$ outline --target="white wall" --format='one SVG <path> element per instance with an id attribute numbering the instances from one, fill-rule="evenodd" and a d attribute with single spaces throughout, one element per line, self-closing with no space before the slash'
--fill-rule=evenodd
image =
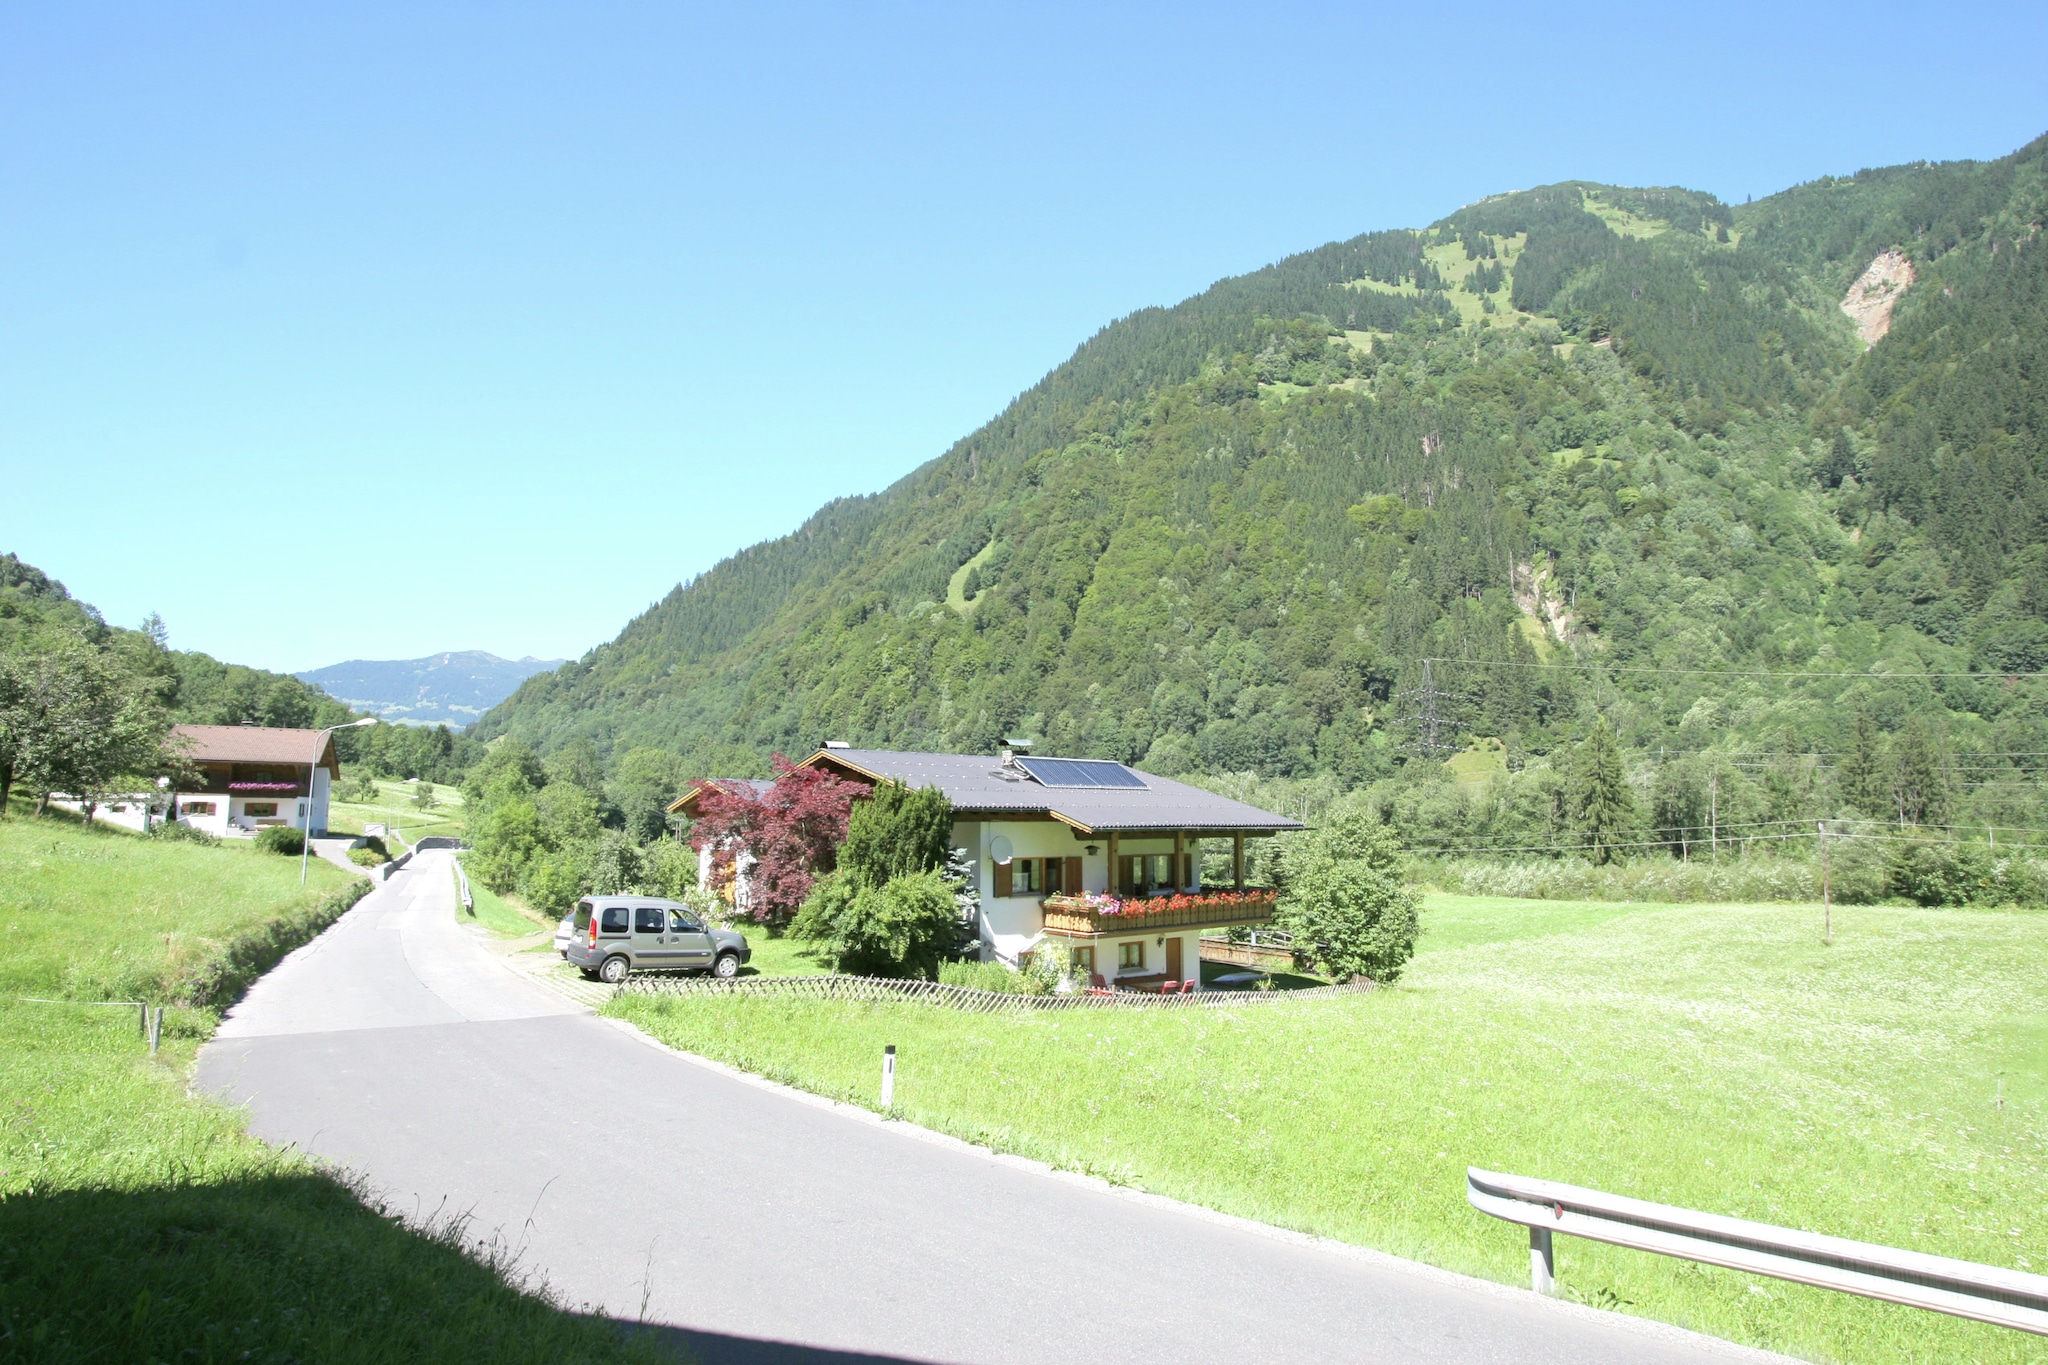
<path id="1" fill-rule="evenodd" d="M 180 811 L 180 822 L 216 836 L 222 836 L 228 833 L 228 816 L 230 801 L 226 794 L 178 793 L 176 797 Z M 210 815 L 193 815 L 186 809 L 188 801 L 213 802 L 215 812 Z"/>
<path id="2" fill-rule="evenodd" d="M 1105 938 L 1097 942 L 1097 971 L 1112 982 L 1120 975 L 1147 977 L 1164 973 L 1167 965 L 1167 944 L 1172 941 L 1180 942 L 1182 956 L 1177 980 L 1200 980 L 1199 963 L 1199 930 L 1175 928 L 1144 931 Z M 1135 941 L 1143 945 L 1144 965 L 1127 971 L 1118 967 L 1120 945 Z"/>
<path id="3" fill-rule="evenodd" d="M 997 899 L 994 895 L 994 863 L 988 847 L 998 834 L 1011 840 L 1013 858 L 1054 857 L 1083 859 L 1083 890 L 1101 892 L 1109 889 L 1111 877 L 1107 838 L 1077 839 L 1070 827 L 1056 821 L 990 821 L 955 823 L 953 846 L 967 849 L 976 864 L 976 880 L 982 913 L 980 936 L 984 944 L 984 958 L 995 957 L 1013 965 L 1020 953 L 1032 951 L 1043 931 L 1042 894 L 1036 892 Z M 1161 930 L 1096 941 L 1096 972 L 1111 981 L 1118 975 L 1116 942 L 1140 938 L 1145 942 L 1146 966 L 1130 975 L 1148 975 L 1164 971 L 1166 960 Z M 1199 979 L 1199 931 L 1182 930 L 1162 935 L 1182 938 L 1182 979 Z M 1161 839 L 1119 839 L 1118 855 L 1172 854 L 1175 842 L 1169 837 Z"/>
<path id="4" fill-rule="evenodd" d="M 315 767 L 313 774 L 311 790 L 310 830 L 324 834 L 328 827 L 331 784 L 331 775 L 325 767 Z"/>

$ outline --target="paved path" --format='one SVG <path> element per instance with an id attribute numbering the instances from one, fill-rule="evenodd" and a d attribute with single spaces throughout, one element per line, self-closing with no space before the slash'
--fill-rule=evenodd
<path id="1" fill-rule="evenodd" d="M 469 1213 L 474 1233 L 496 1233 L 569 1302 L 670 1329 L 709 1365 L 879 1357 L 953 1363 L 1289 1361 L 1664 1363 L 1777 1359 L 1688 1334 L 1241 1223 L 992 1155 L 677 1056 L 504 968 L 457 918 L 446 853 L 428 853 L 258 984 L 201 1054 L 199 1085 L 250 1106 L 252 1131 L 360 1171 L 399 1208 Z"/>

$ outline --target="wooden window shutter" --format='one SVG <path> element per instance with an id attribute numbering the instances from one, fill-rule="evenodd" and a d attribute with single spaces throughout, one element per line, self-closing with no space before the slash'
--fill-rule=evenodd
<path id="1" fill-rule="evenodd" d="M 1084 885 L 1083 862 L 1081 856 L 1065 857 L 1061 890 L 1069 896 L 1082 894 Z"/>
<path id="2" fill-rule="evenodd" d="M 1012 865 L 998 863 L 994 869 L 994 896 L 999 898 L 1012 896 Z"/>

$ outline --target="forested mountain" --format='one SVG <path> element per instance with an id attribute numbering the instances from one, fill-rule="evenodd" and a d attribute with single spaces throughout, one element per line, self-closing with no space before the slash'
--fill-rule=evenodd
<path id="1" fill-rule="evenodd" d="M 0 654 L 37 652 L 59 639 L 75 637 L 112 657 L 147 690 L 169 722 L 322 728 L 351 720 L 356 713 L 319 687 L 285 674 L 220 661 L 202 652 L 169 649 L 164 624 L 154 615 L 134 630 L 109 625 L 96 608 L 73 597 L 62 583 L 10 553 L 0 553 Z M 337 752 L 345 764 L 361 764 L 382 775 L 456 782 L 481 750 L 481 744 L 443 728 L 433 731 L 382 727 L 337 732 Z"/>
<path id="2" fill-rule="evenodd" d="M 587 657 L 527 681 L 476 733 L 521 736 L 546 752 L 582 738 L 604 752 L 658 744 L 701 773 L 761 773 L 770 750 L 806 751 L 828 736 L 865 745 L 987 751 L 1002 735 L 1032 735 L 1049 751 L 1120 758 L 1166 773 L 1327 774 L 1345 786 L 1444 773 L 1451 749 L 1532 771 L 1601 724 L 1616 733 L 1646 793 L 1677 755 L 1747 766 L 1750 813 L 1884 808 L 1898 792 L 1863 772 L 1872 738 L 1910 728 L 1941 770 L 2024 774 L 2048 748 L 2039 670 L 2048 669 L 2048 468 L 2039 377 L 2048 291 L 2046 138 L 2000 161 L 1910 165 L 1825 179 L 1738 207 L 1692 191 L 1566 183 L 1488 198 L 1419 231 L 1380 232 L 1328 245 L 1111 324 L 991 422 L 878 495 L 834 500 L 789 536 L 748 549 L 682 586 Z"/>

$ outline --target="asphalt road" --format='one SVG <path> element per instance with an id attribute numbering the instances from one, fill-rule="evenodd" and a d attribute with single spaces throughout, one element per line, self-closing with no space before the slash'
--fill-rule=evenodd
<path id="1" fill-rule="evenodd" d="M 472 1235 L 496 1236 L 570 1304 L 662 1327 L 710 1365 L 877 1357 L 974 1365 L 1052 1360 L 1121 1362 L 1290 1361 L 1662 1363 L 1778 1359 L 1706 1338 L 1249 1225 L 990 1154 L 679 1057 L 505 969 L 459 922 L 446 853 L 428 853 L 256 985 L 200 1056 L 199 1087 L 249 1106 L 252 1132 L 360 1172 L 399 1209 L 468 1215 Z"/>

